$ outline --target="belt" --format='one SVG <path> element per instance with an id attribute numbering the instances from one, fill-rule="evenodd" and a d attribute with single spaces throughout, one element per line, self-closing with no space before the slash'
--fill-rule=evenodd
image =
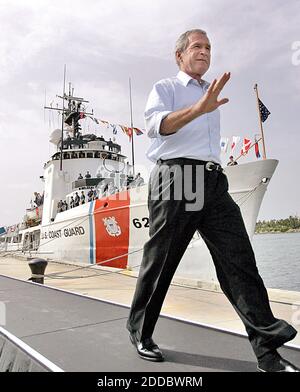
<path id="1" fill-rule="evenodd" d="M 188 165 L 189 164 L 200 165 L 204 165 L 205 169 L 208 171 L 214 171 L 223 172 L 223 169 L 221 165 L 212 161 L 205 161 L 187 158 L 170 158 L 172 159 L 168 159 L 164 160 L 160 159 L 156 162 L 159 164 L 169 164 L 167 163 L 173 164 L 171 163 L 178 164 L 184 164 Z"/>

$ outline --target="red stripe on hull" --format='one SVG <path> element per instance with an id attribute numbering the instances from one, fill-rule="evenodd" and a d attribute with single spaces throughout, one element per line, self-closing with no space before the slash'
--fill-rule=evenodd
<path id="1" fill-rule="evenodd" d="M 96 258 L 96 263 L 106 266 L 125 269 L 127 267 L 129 242 L 129 207 L 130 203 L 129 192 L 126 191 L 119 194 L 121 196 L 114 200 L 108 197 L 98 200 L 96 199 L 94 213 L 95 224 Z M 106 262 L 103 261 L 117 257 L 119 258 Z M 108 203 L 107 207 L 104 203 Z M 126 256 L 119 257 L 118 256 L 125 255 Z"/>

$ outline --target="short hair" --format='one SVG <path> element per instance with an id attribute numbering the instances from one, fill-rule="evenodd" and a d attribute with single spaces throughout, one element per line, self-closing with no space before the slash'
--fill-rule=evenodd
<path id="1" fill-rule="evenodd" d="M 178 66 L 180 65 L 176 55 L 177 52 L 182 53 L 187 48 L 189 41 L 189 36 L 194 33 L 199 33 L 207 36 L 207 34 L 204 30 L 200 29 L 191 29 L 193 30 L 189 30 L 180 35 L 181 36 L 177 39 L 175 47 L 175 56 L 176 62 Z"/>

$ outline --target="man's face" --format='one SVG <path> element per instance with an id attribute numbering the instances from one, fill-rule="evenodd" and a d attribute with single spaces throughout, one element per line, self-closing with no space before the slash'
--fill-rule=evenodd
<path id="1" fill-rule="evenodd" d="M 201 78 L 207 71 L 210 65 L 211 49 L 210 43 L 206 35 L 199 33 L 192 33 L 188 38 L 189 42 L 187 47 L 183 53 L 177 53 L 177 58 L 179 58 L 180 69 L 195 78 Z"/>

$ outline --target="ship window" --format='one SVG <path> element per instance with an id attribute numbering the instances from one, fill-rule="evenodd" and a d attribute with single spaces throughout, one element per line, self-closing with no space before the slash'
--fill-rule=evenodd
<path id="1" fill-rule="evenodd" d="M 87 153 L 87 158 L 93 158 L 93 153 Z"/>
<path id="2" fill-rule="evenodd" d="M 25 233 L 24 237 L 23 246 L 23 250 L 30 250 L 30 233 L 26 232 L 28 233 Z"/>
<path id="3" fill-rule="evenodd" d="M 34 250 L 38 250 L 38 249 L 40 242 L 40 230 L 35 230 L 33 233 L 33 239 L 32 237 L 33 243 L 33 248 Z"/>

